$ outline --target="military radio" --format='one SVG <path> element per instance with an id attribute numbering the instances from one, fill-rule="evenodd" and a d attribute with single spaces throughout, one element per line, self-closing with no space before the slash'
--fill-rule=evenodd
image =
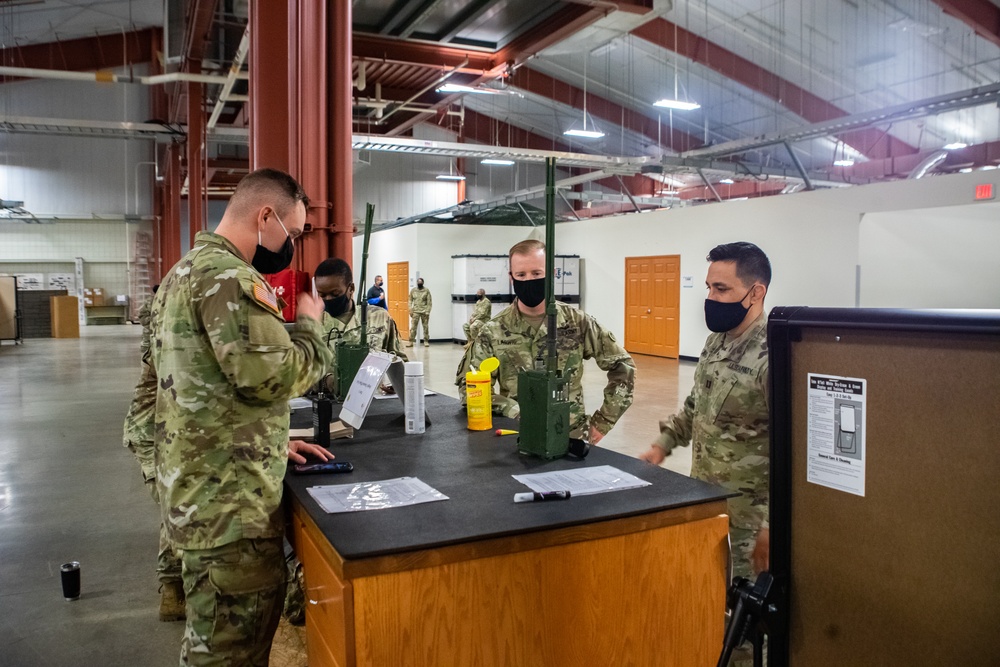
<path id="1" fill-rule="evenodd" d="M 374 213 L 374 205 L 368 202 L 366 209 L 362 259 L 358 305 L 360 316 L 360 338 L 358 343 L 348 343 L 342 338 L 334 342 L 334 347 L 336 362 L 336 370 L 335 395 L 340 401 L 344 400 L 353 381 L 369 352 L 369 344 L 367 334 L 367 302 L 364 297 L 366 281 L 366 270 L 369 251 L 369 243 Z"/>
<path id="2" fill-rule="evenodd" d="M 520 421 L 518 448 L 521 453 L 552 459 L 564 456 L 569 450 L 569 438 L 571 425 L 568 392 L 569 379 L 558 367 L 557 334 L 557 310 L 554 291 L 555 220 L 554 216 L 555 182 L 555 158 L 546 158 L 546 268 L 545 273 L 547 334 L 545 351 L 539 350 L 532 369 L 523 369 L 519 372 L 517 401 L 520 407 Z"/>

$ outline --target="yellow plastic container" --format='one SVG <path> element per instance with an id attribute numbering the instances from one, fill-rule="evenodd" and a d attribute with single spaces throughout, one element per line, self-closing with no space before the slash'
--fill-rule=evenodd
<path id="1" fill-rule="evenodd" d="M 492 378 L 491 374 L 499 365 L 499 360 L 493 356 L 483 361 L 478 371 L 471 371 L 466 373 L 466 388 L 468 429 L 478 431 L 492 429 Z"/>

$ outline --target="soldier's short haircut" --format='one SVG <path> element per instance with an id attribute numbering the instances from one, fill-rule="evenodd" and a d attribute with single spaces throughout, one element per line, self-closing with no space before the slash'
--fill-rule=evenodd
<path id="1" fill-rule="evenodd" d="M 516 244 L 510 248 L 509 255 L 509 259 L 516 255 L 526 255 L 541 250 L 544 254 L 545 248 L 545 244 L 541 241 L 534 239 L 527 239 Z"/>
<path id="2" fill-rule="evenodd" d="M 734 242 L 719 245 L 712 249 L 706 258 L 709 262 L 726 261 L 734 261 L 736 265 L 736 275 L 746 286 L 757 282 L 769 287 L 772 273 L 771 265 L 767 256 L 758 246 L 749 242 Z"/>
<path id="3" fill-rule="evenodd" d="M 330 258 L 321 262 L 317 267 L 315 271 L 315 277 L 336 276 L 342 277 L 345 285 L 350 285 L 353 281 L 353 273 L 351 267 L 345 260 L 338 258 Z"/>
<path id="4" fill-rule="evenodd" d="M 308 210 L 310 201 L 300 184 L 290 175 L 280 170 L 269 168 L 261 168 L 250 173 L 240 180 L 228 206 L 236 208 L 246 206 L 250 208 L 256 207 L 261 199 L 276 199 L 273 204 L 278 211 L 279 215 L 286 215 L 300 200 Z"/>

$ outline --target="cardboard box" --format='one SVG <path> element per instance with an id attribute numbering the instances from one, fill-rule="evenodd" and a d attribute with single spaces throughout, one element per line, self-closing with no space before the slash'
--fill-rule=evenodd
<path id="1" fill-rule="evenodd" d="M 107 304 L 105 292 L 103 288 L 84 288 L 84 303 L 85 307 L 102 307 Z"/>
<path id="2" fill-rule="evenodd" d="M 120 306 L 128 306 L 129 302 L 129 297 L 123 294 L 115 295 L 115 305 Z"/>

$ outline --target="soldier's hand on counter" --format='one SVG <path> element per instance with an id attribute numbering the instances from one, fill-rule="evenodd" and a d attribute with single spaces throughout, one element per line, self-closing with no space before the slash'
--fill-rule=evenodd
<path id="1" fill-rule="evenodd" d="M 308 462 L 303 454 L 308 454 L 322 461 L 328 461 L 336 458 L 329 451 L 318 445 L 300 440 L 292 440 L 288 442 L 288 452 L 287 456 L 290 461 L 301 464 Z"/>
<path id="2" fill-rule="evenodd" d="M 604 436 L 597 428 L 591 425 L 589 429 L 589 444 L 595 445 L 600 442 L 600 441 Z"/>
<path id="3" fill-rule="evenodd" d="M 647 451 L 639 455 L 639 459 L 655 465 L 660 465 L 667 456 L 667 452 L 662 448 L 652 444 Z"/>
<path id="4" fill-rule="evenodd" d="M 316 298 L 310 294 L 303 292 L 297 296 L 297 313 L 318 321 L 321 320 L 324 309 L 324 304 L 322 299 Z"/>

